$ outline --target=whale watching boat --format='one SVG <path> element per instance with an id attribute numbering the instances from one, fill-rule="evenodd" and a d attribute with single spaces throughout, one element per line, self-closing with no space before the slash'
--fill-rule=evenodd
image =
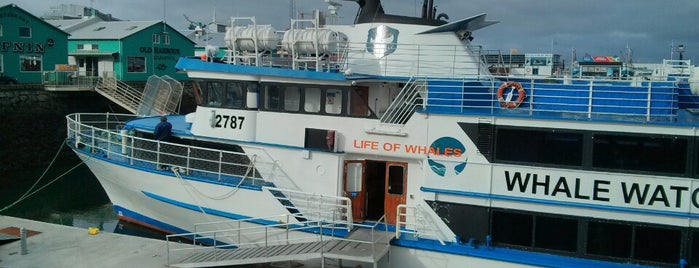
<path id="1" fill-rule="evenodd" d="M 175 267 L 199 267 L 315 259 L 341 266 L 369 263 L 377 267 L 616 267 L 699 266 L 699 94 L 697 67 L 683 63 L 681 75 L 668 74 L 651 79 L 553 78 L 491 75 L 481 48 L 471 44 L 473 32 L 494 23 L 483 14 L 447 23 L 447 14 L 438 14 L 432 0 L 425 0 L 420 18 L 386 14 L 379 0 L 361 0 L 354 25 L 327 25 L 321 16 L 291 21 L 291 28 L 280 33 L 269 25 L 258 25 L 254 17 L 233 18 L 226 34 L 226 57 L 180 58 L 176 66 L 188 74 L 197 104 L 195 113 L 167 115 L 173 131 L 169 141 L 155 140 L 153 133 L 163 111 L 147 105 L 136 114 L 71 114 L 67 116 L 67 142 L 98 178 L 120 218 L 170 233 L 167 240 L 187 241 L 168 248 L 168 264 Z M 327 1 L 335 10 L 341 4 Z"/>

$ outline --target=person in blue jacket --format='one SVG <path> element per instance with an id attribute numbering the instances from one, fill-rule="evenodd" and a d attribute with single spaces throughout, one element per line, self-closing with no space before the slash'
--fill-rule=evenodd
<path id="1" fill-rule="evenodd" d="M 167 117 L 166 115 L 162 115 L 160 119 L 160 123 L 157 124 L 154 131 L 154 137 L 156 140 L 163 141 L 168 141 L 170 137 L 172 129 L 172 124 L 167 121 Z"/>

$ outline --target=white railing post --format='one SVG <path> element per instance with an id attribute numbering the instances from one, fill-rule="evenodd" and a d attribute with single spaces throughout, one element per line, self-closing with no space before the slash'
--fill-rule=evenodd
<path id="1" fill-rule="evenodd" d="M 223 163 L 222 161 L 223 155 L 223 151 L 219 151 L 218 171 L 218 180 L 221 181 L 222 177 L 222 167 Z"/>
<path id="2" fill-rule="evenodd" d="M 589 85 L 588 104 L 588 111 L 587 116 L 588 118 L 592 118 L 593 106 L 593 91 L 594 85 L 593 80 L 589 80 Z"/>
<path id="3" fill-rule="evenodd" d="M 647 91 L 647 95 L 646 114 L 646 121 L 650 121 L 651 116 L 652 102 L 652 82 L 648 82 Z"/>
<path id="4" fill-rule="evenodd" d="M 157 145 L 156 158 L 156 168 L 159 168 L 160 162 L 161 145 L 160 141 L 157 141 Z"/>

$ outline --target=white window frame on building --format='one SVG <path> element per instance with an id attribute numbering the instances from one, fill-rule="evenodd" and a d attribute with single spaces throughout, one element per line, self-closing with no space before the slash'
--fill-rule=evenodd
<path id="1" fill-rule="evenodd" d="M 3 26 L 4 25 L 0 24 L 0 37 L 4 36 L 3 35 Z"/>
<path id="2" fill-rule="evenodd" d="M 130 73 L 144 73 L 147 71 L 146 66 L 146 57 L 140 56 L 130 56 L 128 57 L 127 58 L 127 72 Z M 137 59 L 142 59 L 142 66 L 134 66 L 134 62 L 131 61 L 136 60 Z"/>
<path id="3" fill-rule="evenodd" d="M 152 37 L 153 44 L 160 44 L 160 35 L 158 34 L 153 34 Z"/>
<path id="4" fill-rule="evenodd" d="M 3 74 L 4 72 L 4 63 L 3 56 L 5 55 L 0 54 L 0 74 Z"/>
<path id="5" fill-rule="evenodd" d="M 42 65 L 43 59 L 42 55 L 28 54 L 24 54 L 26 55 L 20 55 L 19 59 L 20 67 L 20 71 L 23 72 L 41 72 L 42 70 Z M 32 68 L 27 68 L 30 67 Z"/>
<path id="6" fill-rule="evenodd" d="M 32 36 L 32 28 L 28 26 L 19 26 L 18 29 L 18 36 L 21 38 L 31 38 Z M 26 30 L 27 35 L 23 35 L 24 32 L 23 29 L 27 29 Z"/>
<path id="7" fill-rule="evenodd" d="M 163 41 L 165 45 L 170 45 L 170 35 L 168 34 L 164 34 L 163 37 L 164 40 Z"/>

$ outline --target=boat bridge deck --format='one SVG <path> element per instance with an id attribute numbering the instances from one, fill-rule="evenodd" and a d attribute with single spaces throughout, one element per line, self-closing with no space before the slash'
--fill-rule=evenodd
<path id="1" fill-rule="evenodd" d="M 168 265 L 172 267 L 211 267 L 265 263 L 287 261 L 301 261 L 325 258 L 354 261 L 377 264 L 389 251 L 389 241 L 395 237 L 394 232 L 375 232 L 372 239 L 371 229 L 359 228 L 354 231 L 346 238 L 329 238 L 328 240 L 259 247 L 228 249 L 215 248 L 217 249 L 204 248 L 200 251 L 181 258 L 174 263 Z"/>

